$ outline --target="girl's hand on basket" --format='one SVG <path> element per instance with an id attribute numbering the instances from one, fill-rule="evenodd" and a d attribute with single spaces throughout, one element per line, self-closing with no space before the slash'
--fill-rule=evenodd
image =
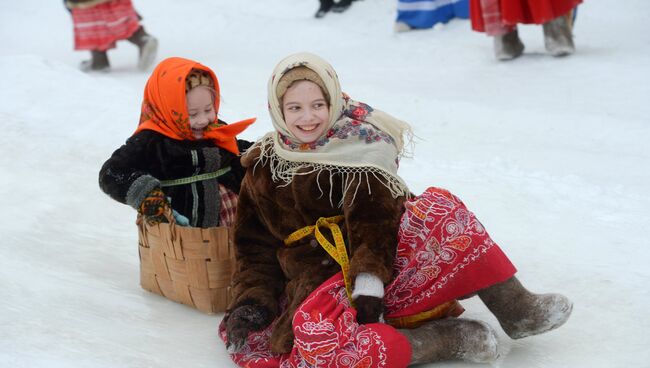
<path id="1" fill-rule="evenodd" d="M 166 222 L 166 219 L 164 215 L 166 208 L 169 207 L 169 203 L 166 198 L 164 192 L 160 188 L 156 188 L 149 192 L 139 207 L 138 212 L 144 215 L 146 222 L 150 225 L 154 225 L 162 222 Z"/>
<path id="2" fill-rule="evenodd" d="M 359 324 L 375 323 L 379 322 L 381 314 L 383 313 L 383 299 L 373 296 L 359 295 L 354 302 L 357 312 L 357 320 Z"/>
<path id="3" fill-rule="evenodd" d="M 172 211 L 174 212 L 172 212 L 177 224 L 181 226 L 190 226 L 190 224 L 189 219 L 181 214 L 175 210 Z"/>
<path id="4" fill-rule="evenodd" d="M 240 350 L 246 344 L 246 340 L 250 332 L 262 330 L 271 323 L 271 315 L 267 307 L 256 305 L 245 305 L 236 308 L 230 313 L 226 317 L 227 342 L 226 346 L 229 353 L 234 353 Z"/>

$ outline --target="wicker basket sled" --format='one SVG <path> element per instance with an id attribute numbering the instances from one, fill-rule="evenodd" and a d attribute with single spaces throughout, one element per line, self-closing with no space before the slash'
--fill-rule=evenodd
<path id="1" fill-rule="evenodd" d="M 153 226 L 146 223 L 140 215 L 137 220 L 139 237 L 140 281 L 142 288 L 210 314 L 224 311 L 230 301 L 230 284 L 235 264 L 232 240 L 232 230 L 228 227 L 197 228 L 177 225 L 170 210 L 166 214 L 169 223 L 161 223 Z"/>

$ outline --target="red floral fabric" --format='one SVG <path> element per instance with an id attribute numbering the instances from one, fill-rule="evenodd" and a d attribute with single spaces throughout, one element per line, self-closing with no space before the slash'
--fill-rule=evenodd
<path id="1" fill-rule="evenodd" d="M 396 368 L 407 367 L 410 361 L 411 351 L 407 338 L 389 325 L 378 323 L 359 325 L 356 321 L 356 311 L 349 303 L 342 274 L 339 272 L 323 284 L 310 295 L 297 310 L 293 320 L 293 330 L 295 337 L 293 350 L 287 354 L 275 354 L 270 351 L 269 342 L 273 324 L 264 330 L 250 334 L 246 346 L 238 353 L 230 355 L 233 361 L 241 367 L 254 368 L 269 368 L 273 367 L 290 368 L 315 367 L 330 368 L 366 368 L 373 367 Z M 227 341 L 225 328 L 222 322 L 219 331 L 222 340 Z"/>
<path id="2" fill-rule="evenodd" d="M 386 319 L 413 316 L 510 278 L 517 270 L 488 234 L 483 226 L 458 197 L 443 189 L 430 187 L 423 194 L 408 201 L 401 221 L 395 268 L 396 278 L 385 288 Z M 294 348 L 290 354 L 274 354 L 270 352 L 269 340 L 273 324 L 262 331 L 250 334 L 243 351 L 230 356 L 239 366 L 252 368 L 284 367 L 406 367 L 410 361 L 410 346 L 406 338 L 390 325 L 380 323 L 360 325 L 356 322 L 356 311 L 348 301 L 342 274 L 338 273 L 312 293 L 297 310 L 293 320 Z M 222 340 L 227 341 L 224 323 L 219 330 Z"/>
<path id="3" fill-rule="evenodd" d="M 75 50 L 93 50 L 104 51 L 115 47 L 117 41 L 129 38 L 139 27 L 139 18 L 130 0 L 113 0 L 86 9 L 76 8 L 71 9 L 74 28 L 74 36 Z"/>
<path id="4" fill-rule="evenodd" d="M 466 296 L 491 285 L 507 280 L 515 274 L 516 269 L 498 246 L 492 239 L 472 212 L 468 210 L 461 200 L 446 190 L 438 188 L 429 188 L 421 195 L 406 202 L 406 210 L 402 218 L 398 236 L 399 241 L 395 263 L 395 279 L 386 287 L 384 301 L 387 309 L 386 318 L 394 318 L 412 315 L 430 310 L 443 303 Z"/>

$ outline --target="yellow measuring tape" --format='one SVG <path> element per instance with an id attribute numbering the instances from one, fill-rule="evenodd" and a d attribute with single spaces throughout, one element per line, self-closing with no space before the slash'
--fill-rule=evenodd
<path id="1" fill-rule="evenodd" d="M 350 301 L 352 301 L 351 294 L 351 284 L 349 274 L 349 260 L 346 247 L 340 227 L 337 223 L 344 219 L 344 215 L 340 215 L 326 218 L 322 217 L 317 220 L 316 224 L 304 227 L 290 234 L 284 241 L 285 245 L 288 246 L 312 234 L 314 234 L 317 241 L 340 266 L 342 270 L 347 294 Z M 330 229 L 334 241 L 334 245 L 329 242 L 321 232 L 321 227 Z"/>

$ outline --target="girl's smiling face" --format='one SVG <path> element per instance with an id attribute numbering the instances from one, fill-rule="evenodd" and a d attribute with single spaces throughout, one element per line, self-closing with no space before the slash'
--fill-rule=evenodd
<path id="1" fill-rule="evenodd" d="M 300 143 L 312 143 L 322 136 L 328 126 L 329 120 L 329 105 L 318 85 L 310 81 L 302 80 L 294 83 L 288 88 L 282 99 L 282 109 L 287 128 Z"/>
<path id="2" fill-rule="evenodd" d="M 186 96 L 186 103 L 189 116 L 190 125 L 194 138 L 198 139 L 202 139 L 204 130 L 208 125 L 216 120 L 216 113 L 214 107 L 214 96 L 212 91 L 206 87 L 196 87 L 189 91 Z"/>

